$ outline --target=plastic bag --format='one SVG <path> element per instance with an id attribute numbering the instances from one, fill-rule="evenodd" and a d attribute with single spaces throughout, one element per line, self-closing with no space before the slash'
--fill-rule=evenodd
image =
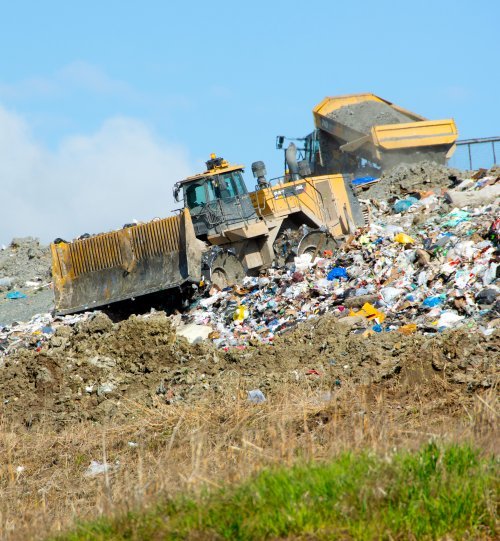
<path id="1" fill-rule="evenodd" d="M 460 316 L 452 311 L 444 311 L 441 315 L 437 323 L 438 328 L 444 327 L 445 328 L 450 328 L 460 321 L 464 319 L 464 316 Z"/>
<path id="2" fill-rule="evenodd" d="M 336 279 L 348 279 L 348 276 L 345 268 L 341 267 L 334 267 L 333 269 L 328 272 L 327 279 L 331 281 L 332 281 Z"/>
<path id="3" fill-rule="evenodd" d="M 423 307 L 433 308 L 440 305 L 444 303 L 445 298 L 444 294 L 439 296 L 434 296 L 426 298 L 422 303 Z"/>
<path id="4" fill-rule="evenodd" d="M 300 256 L 298 256 L 294 258 L 295 270 L 301 272 L 303 272 L 311 267 L 312 263 L 312 255 L 308 253 L 305 253 Z"/>
<path id="5" fill-rule="evenodd" d="M 408 197 L 408 198 L 401 200 L 396 201 L 396 202 L 393 206 L 393 211 L 398 214 L 401 213 L 405 212 L 409 210 L 411 206 L 418 202 L 418 199 L 417 199 L 413 197 Z"/>
<path id="6" fill-rule="evenodd" d="M 405 335 L 410 335 L 416 332 L 417 330 L 417 325 L 412 323 L 408 324 L 406 324 L 399 328 L 398 331 L 399 332 Z"/>
<path id="7" fill-rule="evenodd" d="M 399 288 L 393 287 L 385 287 L 380 290 L 380 294 L 381 294 L 384 301 L 389 304 L 393 302 L 400 297 L 404 290 Z"/>
<path id="8" fill-rule="evenodd" d="M 449 220 L 443 223 L 442 225 L 448 227 L 456 227 L 459 223 L 470 220 L 469 219 L 470 214 L 466 211 L 458 209 L 455 209 L 448 214 Z"/>
<path id="9" fill-rule="evenodd" d="M 362 316 L 366 318 L 371 321 L 377 321 L 380 325 L 385 319 L 385 314 L 377 309 L 369 303 L 365 303 L 359 311 L 355 312 L 351 310 L 348 316 Z"/>

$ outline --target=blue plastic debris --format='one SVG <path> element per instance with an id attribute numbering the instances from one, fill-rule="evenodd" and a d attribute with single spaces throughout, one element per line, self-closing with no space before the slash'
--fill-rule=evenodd
<path id="1" fill-rule="evenodd" d="M 26 296 L 24 293 L 17 291 L 14 291 L 7 293 L 6 298 L 11 300 L 22 299 L 27 298 L 27 294 Z"/>
<path id="2" fill-rule="evenodd" d="M 398 200 L 393 206 L 393 211 L 396 213 L 401 213 L 405 212 L 414 204 L 418 202 L 418 199 L 417 199 L 413 197 L 409 197 L 407 198 L 402 200 Z"/>
<path id="3" fill-rule="evenodd" d="M 374 182 L 380 180 L 376 177 L 367 176 L 365 177 L 360 177 L 353 180 L 352 183 L 355 186 L 360 186 Z"/>
<path id="4" fill-rule="evenodd" d="M 443 304 L 444 300 L 444 296 L 433 296 L 425 299 L 422 303 L 423 306 L 431 308 L 435 307 L 441 304 Z"/>
<path id="5" fill-rule="evenodd" d="M 341 267 L 335 267 L 328 273 L 327 278 L 330 282 L 336 279 L 348 279 L 348 276 L 345 268 Z"/>

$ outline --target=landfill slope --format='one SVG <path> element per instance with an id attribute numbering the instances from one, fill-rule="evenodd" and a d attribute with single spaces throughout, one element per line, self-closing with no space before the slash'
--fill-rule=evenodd
<path id="1" fill-rule="evenodd" d="M 102 518 L 102 512 L 127 513 L 132 506 L 155 505 L 159 497 L 171 498 L 177 492 L 226 485 L 274 465 L 327 459 L 342 452 L 366 451 L 390 457 L 393 449 L 410 449 L 431 442 L 469 443 L 487 453 L 498 450 L 498 393 L 500 358 L 500 206 L 500 171 L 491 169 L 454 184 L 455 199 L 476 204 L 453 206 L 436 173 L 428 181 L 417 170 L 410 186 L 387 189 L 380 197 L 361 195 L 370 222 L 348 237 L 340 249 L 303 255 L 225 290 L 199 288 L 189 307 L 181 313 L 146 312 L 123 319 L 97 311 L 65 316 L 43 313 L 14 324 L 0 325 L 0 394 L 1 414 L 0 447 L 5 458 L 0 474 L 0 530 L 7 541 L 52 538 L 78 520 Z M 2 301 L 17 306 L 50 291 L 38 280 L 34 289 L 25 286 L 26 298 L 5 299 L 26 281 L 24 252 L 12 246 L 0 254 L 9 257 L 10 273 L 22 277 L 1 293 L 0 314 L 5 314 Z"/>
<path id="2" fill-rule="evenodd" d="M 425 160 L 414 164 L 402 163 L 386 170 L 382 174 L 378 183 L 361 192 L 361 198 L 387 199 L 391 197 L 420 190 L 436 190 L 442 188 L 447 188 L 453 184 L 453 179 L 467 178 L 468 172 L 463 171 L 445 166 L 432 161 Z"/>
<path id="3" fill-rule="evenodd" d="M 388 382 L 397 386 L 402 378 L 419 373 L 437 375 L 468 401 L 471 394 L 496 387 L 498 379 L 500 312 L 499 265 L 500 197 L 496 197 L 500 183 L 496 170 L 483 171 L 457 185 L 463 198 L 492 194 L 478 207 L 451 208 L 442 189 L 411 191 L 415 197 L 385 201 L 372 198 L 366 203 L 370 224 L 351 235 L 337 252 L 321 252 L 314 260 L 306 253 L 285 266 L 270 269 L 259 277 L 248 277 L 233 288 L 199 290 L 188 309 L 176 315 L 153 312 L 116 322 L 100 312 L 61 317 L 43 313 L 28 322 L 0 327 L 0 397 L 5 418 L 29 426 L 42 422 L 61 426 L 70 422 L 119 420 L 126 417 L 130 400 L 147 408 L 159 403 L 195 403 L 201 400 L 227 400 L 243 391 L 258 390 L 271 398 L 286 384 L 334 393 L 344 386 L 366 386 L 373 391 Z"/>
<path id="4" fill-rule="evenodd" d="M 51 280 L 50 263 L 50 252 L 49 247 L 41 245 L 38 239 L 30 237 L 23 238 L 14 238 L 8 247 L 0 250 L 0 280 L 10 278 L 9 282 L 11 287 L 15 288 L 24 287 L 27 281 L 35 281 L 46 282 Z M 0 286 L 7 289 L 6 285 Z"/>
<path id="5" fill-rule="evenodd" d="M 162 313 L 130 318 L 114 325 L 105 314 L 99 313 L 72 325 L 61 325 L 47 342 L 34 349 L 21 349 L 5 358 L 0 381 L 0 393 L 4 419 L 31 427 L 39 423 L 61 428 L 69 422 L 126 420 L 132 403 L 151 408 L 156 404 L 191 403 L 209 400 L 222 401 L 240 390 L 260 389 L 270 399 L 284 385 L 321 389 L 327 393 L 325 400 L 345 386 L 362 386 L 375 392 L 378 386 L 392 382 L 396 384 L 403 378 L 412 382 L 436 374 L 466 399 L 474 391 L 484 391 L 498 384 L 497 364 L 500 350 L 499 333 L 489 336 L 458 330 L 429 338 L 422 335 L 380 334 L 367 339 L 350 333 L 350 329 L 329 316 L 307 322 L 276 338 L 274 345 L 259 345 L 224 351 L 207 342 L 193 345 L 176 335 L 172 320 Z"/>
<path id="6" fill-rule="evenodd" d="M 27 321 L 37 314 L 47 312 L 53 309 L 53 293 L 51 287 L 51 259 L 49 247 L 41 245 L 38 239 L 28 237 L 13 239 L 9 246 L 0 249 L 0 326 L 9 325 L 16 321 Z M 19 292 L 18 298 L 10 299 L 9 295 Z"/>
<path id="7" fill-rule="evenodd" d="M 412 122 L 412 119 L 383 102 L 374 101 L 370 100 L 350 105 L 344 106 L 329 113 L 328 117 L 352 129 L 361 133 L 368 133 L 373 126 L 380 125 L 405 123 Z"/>

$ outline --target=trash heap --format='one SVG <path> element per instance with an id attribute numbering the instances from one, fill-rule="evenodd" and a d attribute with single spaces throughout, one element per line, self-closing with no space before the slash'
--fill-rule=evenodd
<path id="1" fill-rule="evenodd" d="M 27 322 L 16 322 L 10 325 L 0 326 L 0 367 L 2 364 L 2 358 L 22 348 L 38 351 L 52 338 L 58 327 L 73 326 L 77 323 L 87 321 L 93 317 L 96 313 L 88 312 L 79 314 L 64 316 L 54 316 L 50 313 L 39 314 L 34 316 Z"/>
<path id="2" fill-rule="evenodd" d="M 50 252 L 48 247 L 41 246 L 38 240 L 31 237 L 14 238 L 8 246 L 0 246 L 0 293 L 9 292 L 13 293 L 17 289 L 46 287 L 52 281 L 50 270 Z"/>
<path id="3" fill-rule="evenodd" d="M 450 193 L 414 192 L 411 197 L 385 202 L 369 200 L 370 225 L 349 238 L 343 248 L 334 254 L 326 253 L 312 261 L 309 253 L 296 258 L 293 264 L 281 269 L 271 269 L 264 275 L 246 278 L 241 286 L 221 291 L 212 289 L 207 296 L 197 299 L 183 318 L 185 324 L 203 325 L 208 337 L 218 346 L 224 348 L 271 343 L 276 335 L 306 320 L 329 312 L 338 317 L 339 323 L 350 326 L 351 331 L 368 337 L 374 333 L 394 331 L 409 334 L 416 332 L 432 334 L 462 325 L 490 336 L 500 325 L 499 268 L 499 179 L 482 175 L 482 179 L 466 181 L 459 190 L 464 198 L 476 201 L 483 190 L 489 189 L 486 204 L 474 207 L 455 208 L 450 205 Z"/>
<path id="4" fill-rule="evenodd" d="M 238 286 L 221 291 L 214 288 L 199 295 L 184 314 L 172 317 L 172 324 L 177 327 L 177 333 L 193 343 L 209 339 L 219 348 L 244 348 L 249 345 L 272 344 L 276 336 L 304 321 L 327 313 L 332 315 L 352 333 L 368 337 L 376 333 L 392 332 L 433 334 L 460 326 L 490 336 L 500 327 L 500 301 L 499 294 L 500 172 L 499 168 L 475 173 L 471 179 L 453 181 L 453 189 L 446 191 L 441 187 L 429 191 L 427 183 L 412 186 L 412 192 L 400 187 L 398 193 L 389 192 L 388 200 L 366 197 L 371 191 L 359 191 L 359 197 L 367 207 L 369 225 L 349 237 L 343 247 L 334 253 L 325 251 L 313 260 L 309 253 L 296 258 L 292 264 L 269 269 L 258 277 L 247 277 Z M 0 272 L 15 277 L 2 293 L 0 312 L 5 321 L 16 321 L 5 326 L 0 317 L 0 359 L 20 348 L 40 350 L 61 326 L 72 326 L 93 316 L 89 313 L 54 318 L 49 312 L 53 300 L 50 288 L 42 288 L 49 273 L 49 254 L 32 239 L 20 239 L 0 252 Z M 9 299 L 7 295 L 23 284 L 27 299 Z M 31 293 L 29 277 L 39 277 Z"/>
<path id="5" fill-rule="evenodd" d="M 51 269 L 51 257 L 49 247 L 40 245 L 38 240 L 31 237 L 16 238 L 7 246 L 0 246 L 0 328 L 15 321 L 27 321 L 37 314 L 49 312 L 53 307 L 53 299 Z"/>

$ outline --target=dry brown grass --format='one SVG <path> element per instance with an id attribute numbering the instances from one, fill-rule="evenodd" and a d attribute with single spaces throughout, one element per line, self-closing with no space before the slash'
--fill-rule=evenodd
<path id="1" fill-rule="evenodd" d="M 292 463 L 298 460 L 324 460 L 345 449 L 370 449 L 380 454 L 396 448 L 414 448 L 434 437 L 447 441 L 467 441 L 493 452 L 498 442 L 496 389 L 491 389 L 481 395 L 470 395 L 436 376 L 421 383 L 409 379 L 368 387 L 343 386 L 332 391 L 332 398 L 326 401 L 324 395 L 330 389 L 306 386 L 302 383 L 284 385 L 261 405 L 249 404 L 236 374 L 232 382 L 228 380 L 224 398 L 211 396 L 193 405 L 157 403 L 154 408 L 145 408 L 137 403 L 127 402 L 129 420 L 115 425 L 72 424 L 62 431 L 56 431 L 48 425 L 40 425 L 30 430 L 4 423 L 0 424 L 0 524 L 1 538 L 11 540 L 42 537 L 70 527 L 76 518 L 88 518 L 148 504 L 163 496 L 241 480 L 267 465 Z M 90 478 L 84 475 L 91 459 L 120 465 L 111 472 Z M 136 442 L 138 447 L 130 447 L 128 442 Z"/>

